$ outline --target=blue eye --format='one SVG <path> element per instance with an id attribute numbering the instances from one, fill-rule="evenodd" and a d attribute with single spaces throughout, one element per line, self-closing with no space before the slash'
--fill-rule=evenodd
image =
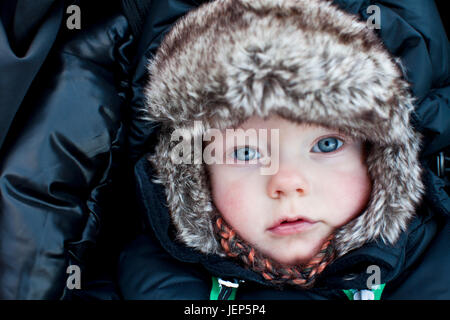
<path id="1" fill-rule="evenodd" d="M 343 145 L 343 141 L 334 137 L 329 137 L 320 140 L 314 146 L 312 150 L 312 152 L 323 153 L 327 153 L 332 152 L 338 149 Z"/>
<path id="2" fill-rule="evenodd" d="M 237 149 L 233 152 L 234 159 L 235 158 L 241 161 L 248 161 L 256 159 L 254 158 L 258 159 L 261 157 L 260 153 L 253 149 L 249 147 L 245 147 Z"/>

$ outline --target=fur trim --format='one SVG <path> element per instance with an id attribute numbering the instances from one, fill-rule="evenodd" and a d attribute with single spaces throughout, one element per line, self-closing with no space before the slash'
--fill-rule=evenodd
<path id="1" fill-rule="evenodd" d="M 232 128 L 254 114 L 263 117 L 275 113 L 294 121 L 309 122 L 340 129 L 352 136 L 370 142 L 372 147 L 367 159 L 368 170 L 373 183 L 371 198 L 365 212 L 336 232 L 336 245 L 339 256 L 370 241 L 380 239 L 393 245 L 412 217 L 423 193 L 418 155 L 421 137 L 409 125 L 410 113 L 414 110 L 413 99 L 395 59 L 389 55 L 376 35 L 354 16 L 338 9 L 326 0 L 222 0 L 205 4 L 181 18 L 166 36 L 149 68 L 151 79 L 146 89 L 147 107 L 145 119 L 162 123 L 161 137 L 155 152 L 150 158 L 158 173 L 158 181 L 166 187 L 168 206 L 182 242 L 205 253 L 223 254 L 213 234 L 212 219 L 218 214 L 212 203 L 206 171 L 202 164 L 175 164 L 169 156 L 174 144 L 169 141 L 172 130 L 184 128 L 191 136 L 199 136 L 208 128 Z M 202 121 L 203 127 L 196 131 L 193 125 L 194 120 Z"/>

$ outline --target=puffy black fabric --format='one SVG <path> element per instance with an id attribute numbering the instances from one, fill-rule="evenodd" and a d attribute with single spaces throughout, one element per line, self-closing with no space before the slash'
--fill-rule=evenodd
<path id="1" fill-rule="evenodd" d="M 387 247 L 380 243 L 371 243 L 340 258 L 327 268 L 321 276 L 316 289 L 306 291 L 287 290 L 279 291 L 272 288 L 257 275 L 230 262 L 214 256 L 205 257 L 181 245 L 174 240 L 167 209 L 164 205 L 164 194 L 160 187 L 149 182 L 152 172 L 145 158 L 141 158 L 135 169 L 137 184 L 137 196 L 148 227 L 146 232 L 128 245 L 121 255 L 118 278 L 121 294 L 127 299 L 208 299 L 211 286 L 211 275 L 247 280 L 238 291 L 237 299 L 346 299 L 341 289 L 364 288 L 368 276 L 365 271 L 368 265 L 375 264 L 381 267 L 382 281 L 387 283 L 382 299 L 450 299 L 450 277 L 446 271 L 450 266 L 448 247 L 450 240 L 450 200 L 445 190 L 445 181 L 436 175 L 433 169 L 436 153 L 450 147 L 449 101 L 450 95 L 450 52 L 448 40 L 434 1 L 417 0 L 409 1 L 384 0 L 380 1 L 356 0 L 334 0 L 336 4 L 346 10 L 360 15 L 362 19 L 368 19 L 367 6 L 374 4 L 381 8 L 381 29 L 377 31 L 390 52 L 402 59 L 407 79 L 411 82 L 413 92 L 417 99 L 413 125 L 424 135 L 425 140 L 420 158 L 426 170 L 424 175 L 427 192 L 423 203 L 417 212 L 417 216 L 395 247 Z M 153 8 L 151 18 L 144 27 L 145 41 L 139 49 L 146 48 L 145 58 L 151 58 L 161 40 L 162 35 L 169 29 L 176 15 L 181 16 L 195 4 L 188 1 L 166 1 L 172 5 L 171 10 L 161 4 Z M 151 138 L 142 144 L 149 134 L 158 134 L 154 129 L 136 121 L 134 143 L 142 147 L 142 152 L 151 148 Z M 134 106 L 142 106 L 142 101 L 138 86 L 143 82 L 136 81 Z M 134 148 L 137 157 L 140 149 Z"/>
<path id="2" fill-rule="evenodd" d="M 10 1 L 2 1 L 0 5 L 1 18 L 2 24 L 0 24 L 1 64 L 2 77 L 0 77 L 0 86 L 1 90 L 0 101 L 0 110 L 2 116 L 0 120 L 0 147 L 1 147 L 15 115 L 32 81 L 36 75 L 45 59 L 57 35 L 62 18 L 63 11 L 63 7 L 61 3 L 55 3 L 52 7 L 48 1 L 42 5 L 32 4 L 32 9 L 40 9 L 32 14 L 28 11 L 28 15 L 20 10 L 20 5 L 24 2 Z M 39 22 L 47 13 L 50 17 Z M 29 23 L 23 23 L 25 19 Z M 30 34 L 34 35 L 30 40 Z M 33 32 L 34 28 L 38 29 Z M 18 11 L 15 11 L 17 6 Z"/>
<path id="3" fill-rule="evenodd" d="M 2 133 L 7 135 L 1 150 L 0 181 L 0 299 L 57 299 L 70 294 L 66 286 L 67 267 L 72 264 L 80 266 L 83 288 L 101 259 L 97 252 L 91 256 L 88 249 L 105 239 L 115 220 L 115 215 L 123 213 L 113 202 L 115 189 L 112 181 L 119 180 L 125 133 L 122 107 L 125 97 L 129 50 L 133 41 L 126 18 L 121 14 L 118 2 L 91 6 L 86 2 L 76 2 L 81 9 L 82 30 L 69 30 L 65 27 L 66 7 L 72 3 L 54 2 L 32 27 L 35 33 L 19 45 L 14 45 L 16 37 L 3 19 L 10 14 L 14 25 L 27 24 L 29 17 L 37 12 L 20 10 L 31 1 L 17 1 L 17 6 L 11 6 L 8 13 L 2 4 L 2 22 L 0 30 L 1 66 L 1 87 Z M 101 256 L 110 256 L 117 241 L 115 236 L 106 247 Z M 103 261 L 103 274 L 114 273 L 114 262 Z M 112 284 L 104 297 L 112 298 L 116 295 Z M 104 278 L 98 278 L 96 282 L 105 287 Z M 85 269 L 87 262 L 92 267 Z"/>

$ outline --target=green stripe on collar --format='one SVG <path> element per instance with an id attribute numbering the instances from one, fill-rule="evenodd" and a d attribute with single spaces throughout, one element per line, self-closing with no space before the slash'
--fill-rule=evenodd
<path id="1" fill-rule="evenodd" d="M 371 290 L 367 289 L 359 290 L 355 289 L 343 290 L 343 291 L 349 300 L 380 300 L 383 291 L 385 286 L 385 284 L 381 284 L 379 285 L 373 286 Z"/>
<path id="2" fill-rule="evenodd" d="M 239 286 L 239 282 L 235 281 L 236 282 L 226 281 L 220 278 L 214 277 L 212 277 L 212 288 L 210 294 L 210 300 L 235 300 L 236 293 Z"/>

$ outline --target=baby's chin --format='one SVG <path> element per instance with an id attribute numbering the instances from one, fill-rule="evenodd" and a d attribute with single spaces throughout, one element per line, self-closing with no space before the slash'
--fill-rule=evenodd
<path id="1" fill-rule="evenodd" d="M 287 257 L 270 257 L 281 264 L 285 266 L 291 267 L 303 265 L 307 264 L 315 255 L 315 252 L 314 252 L 310 254 L 304 254 Z"/>
<path id="2" fill-rule="evenodd" d="M 322 246 L 325 241 L 325 239 L 312 244 L 307 246 L 303 246 L 296 248 L 292 248 L 284 250 L 278 249 L 280 250 L 274 250 L 270 253 L 268 255 L 277 262 L 290 267 L 304 265 L 308 264 L 319 252 Z"/>

